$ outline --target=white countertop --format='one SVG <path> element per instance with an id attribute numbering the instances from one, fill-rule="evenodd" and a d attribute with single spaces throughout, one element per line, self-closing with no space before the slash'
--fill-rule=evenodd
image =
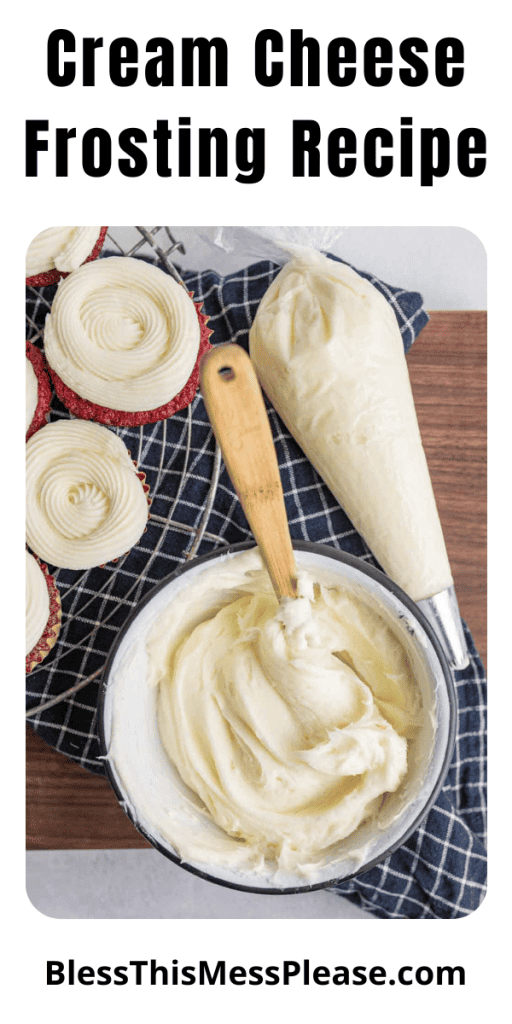
<path id="1" fill-rule="evenodd" d="M 374 920 L 373 916 L 334 893 L 322 890 L 296 895 L 270 895 L 246 893 L 211 883 L 177 866 L 153 849 L 134 850 L 34 851 L 27 853 L 27 894 L 36 908 L 48 916 L 61 919 L 255 919 L 361 919 Z"/>
<path id="2" fill-rule="evenodd" d="M 426 310 L 448 310 L 485 309 L 487 304 L 486 289 L 486 253 L 483 245 L 476 235 L 464 228 L 419 226 L 415 227 L 353 227 L 324 229 L 337 237 L 330 250 L 359 269 L 374 274 L 389 284 L 422 293 Z M 183 227 L 172 227 L 173 235 L 185 244 L 186 256 L 175 256 L 182 269 L 213 269 L 223 273 L 230 273 L 257 260 L 257 256 L 246 252 L 226 253 L 205 241 L 204 235 L 213 231 L 211 227 Z M 108 231 L 123 245 L 130 245 L 140 237 L 133 228 L 112 227 Z M 280 233 L 289 230 L 294 238 L 299 231 L 305 242 L 311 237 L 317 239 L 322 232 L 317 228 L 279 228 Z"/>

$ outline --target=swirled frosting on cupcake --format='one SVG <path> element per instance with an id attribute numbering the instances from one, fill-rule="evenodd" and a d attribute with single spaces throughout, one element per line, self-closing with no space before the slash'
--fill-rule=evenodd
<path id="1" fill-rule="evenodd" d="M 64 273 L 68 273 L 78 268 L 90 254 L 98 238 L 101 227 L 91 227 L 67 226 L 65 227 L 51 227 L 38 234 L 29 245 L 26 258 L 26 276 L 31 277 L 37 274 L 44 273 L 55 269 Z"/>
<path id="2" fill-rule="evenodd" d="M 186 291 L 168 275 L 154 266 L 130 257 L 110 257 L 83 266 L 60 284 L 46 323 L 44 340 L 47 362 L 64 384 L 82 398 L 104 408 L 129 412 L 154 409 L 164 405 L 180 392 L 190 377 L 198 355 L 200 340 L 200 328 L 195 307 Z"/>
<path id="3" fill-rule="evenodd" d="M 145 528 L 148 516 L 147 498 L 135 466 L 123 441 L 108 429 L 97 424 L 78 420 L 51 423 L 44 427 L 26 443 L 27 460 L 26 469 L 27 499 L 26 504 L 27 542 L 33 551 L 53 565 L 73 569 L 84 569 L 100 565 L 125 553 L 137 542 Z"/>
<path id="4" fill-rule="evenodd" d="M 43 634 L 49 616 L 50 602 L 48 587 L 44 575 L 37 561 L 30 553 L 26 550 L 26 640 L 25 649 L 26 656 L 31 652 Z"/>

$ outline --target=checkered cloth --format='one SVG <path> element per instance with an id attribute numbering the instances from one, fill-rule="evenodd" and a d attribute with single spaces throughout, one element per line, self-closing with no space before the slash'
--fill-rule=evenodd
<path id="1" fill-rule="evenodd" d="M 119 563 L 81 573 L 50 567 L 58 584 L 63 608 L 63 620 L 58 642 L 43 664 L 27 677 L 27 710 L 37 708 L 97 673 L 87 686 L 30 719 L 35 730 L 53 747 L 95 773 L 103 774 L 96 719 L 100 673 L 116 635 L 141 598 L 191 554 L 203 555 L 222 545 L 252 540 L 246 520 L 223 465 L 213 492 L 215 445 L 202 398 L 198 394 L 189 408 L 166 421 L 139 428 L 121 428 L 117 430 L 148 479 L 153 500 L 148 528 L 137 545 Z M 466 627 L 470 658 L 469 668 L 455 674 L 459 706 L 459 728 L 454 756 L 441 794 L 426 819 L 403 846 L 378 867 L 336 887 L 335 891 L 381 918 L 455 918 L 469 913 L 480 904 L 485 889 L 485 739 L 486 685 L 484 669 Z M 292 538 L 331 545 L 375 564 L 366 545 L 267 402 L 281 475 Z M 261 262 L 223 278 L 212 272 L 184 273 L 184 281 L 209 316 L 213 343 L 235 342 L 248 349 L 248 333 L 260 300 L 280 269 L 272 263 Z M 420 295 L 389 286 L 363 273 L 382 292 L 396 313 L 406 352 L 428 319 Z M 37 337 L 56 287 L 26 292 L 31 335 Z M 69 414 L 54 397 L 50 419 L 67 418 Z"/>

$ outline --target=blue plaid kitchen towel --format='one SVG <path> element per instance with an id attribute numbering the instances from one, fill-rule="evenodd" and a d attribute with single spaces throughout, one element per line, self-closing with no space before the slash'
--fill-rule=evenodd
<path id="1" fill-rule="evenodd" d="M 63 620 L 58 642 L 43 663 L 27 677 L 27 709 L 32 726 L 51 746 L 95 773 L 103 774 L 96 719 L 100 674 L 116 634 L 136 605 L 152 587 L 192 555 L 204 555 L 222 545 L 253 540 L 225 467 L 216 460 L 214 440 L 202 399 L 198 394 L 190 406 L 166 421 L 135 428 L 117 429 L 148 481 L 152 499 L 150 522 L 139 543 L 116 564 L 81 572 L 50 568 L 61 593 Z M 332 890 L 381 918 L 456 918 L 472 912 L 484 898 L 486 873 L 485 832 L 485 769 L 486 683 L 484 668 L 466 626 L 470 666 L 455 673 L 459 716 L 455 753 L 440 796 L 425 820 L 404 845 L 379 865 Z M 267 401 L 279 463 L 292 539 L 328 544 L 373 562 L 371 553 Z M 236 342 L 248 350 L 248 334 L 259 303 L 280 268 L 271 262 L 260 262 L 224 278 L 211 271 L 183 274 L 183 279 L 210 318 L 213 343 Z M 428 320 L 420 295 L 390 286 L 363 272 L 384 295 L 395 311 L 406 352 Z M 40 345 L 40 335 L 56 286 L 39 290 L 27 289 L 27 320 L 30 338 Z M 70 416 L 54 396 L 50 418 L 54 420 Z"/>

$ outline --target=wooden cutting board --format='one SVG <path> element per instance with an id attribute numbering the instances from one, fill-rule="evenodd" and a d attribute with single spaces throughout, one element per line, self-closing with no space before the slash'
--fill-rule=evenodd
<path id="1" fill-rule="evenodd" d="M 407 356 L 419 421 L 448 550 L 461 612 L 472 632 L 478 650 L 485 664 L 487 651 L 486 642 L 486 313 L 478 311 L 431 312 L 431 320 Z M 27 850 L 38 850 L 139 848 L 147 845 L 121 810 L 107 781 L 89 773 L 50 748 L 27 725 Z"/>

